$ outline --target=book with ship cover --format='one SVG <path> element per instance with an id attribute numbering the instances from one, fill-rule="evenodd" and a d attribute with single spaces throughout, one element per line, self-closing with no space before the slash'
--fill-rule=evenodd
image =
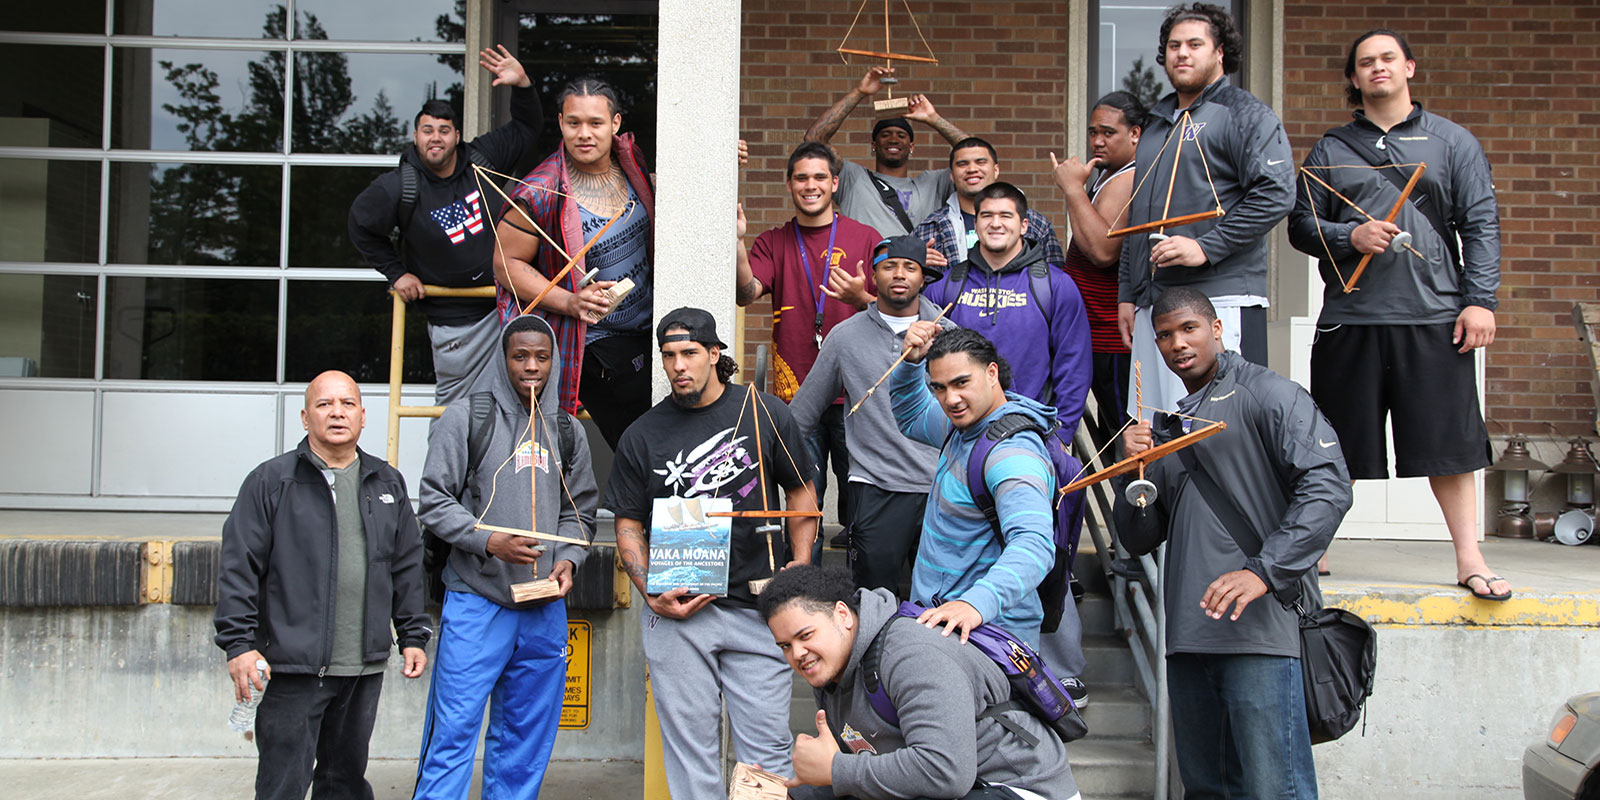
<path id="1" fill-rule="evenodd" d="M 709 517 L 708 513 L 732 511 L 732 498 L 690 498 L 669 497 L 655 499 L 652 510 L 648 573 L 646 585 L 648 594 L 659 594 L 678 587 L 686 587 L 690 594 L 727 595 L 732 519 L 728 517 Z"/>

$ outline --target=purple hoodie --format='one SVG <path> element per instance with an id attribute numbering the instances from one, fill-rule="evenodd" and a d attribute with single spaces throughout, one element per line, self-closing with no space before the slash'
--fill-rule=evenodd
<path id="1" fill-rule="evenodd" d="M 981 249 L 972 249 L 967 260 L 925 290 L 923 295 L 941 308 L 960 297 L 948 316 L 956 325 L 977 331 L 992 341 L 1010 366 L 1012 376 L 1011 391 L 1055 407 L 1057 417 L 1069 437 L 1075 433 L 1084 409 L 1092 375 L 1092 352 L 1088 322 L 1081 295 L 1073 281 L 1063 271 L 1045 266 L 1043 246 L 1024 238 L 1024 251 L 997 271 L 989 266 Z M 1035 290 L 1049 282 L 1048 307 L 1041 309 Z M 958 288 L 952 284 L 963 267 L 967 271 Z"/>

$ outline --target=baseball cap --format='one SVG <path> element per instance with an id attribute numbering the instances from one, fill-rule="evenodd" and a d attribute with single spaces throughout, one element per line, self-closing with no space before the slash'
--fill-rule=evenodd
<path id="1" fill-rule="evenodd" d="M 713 316 L 705 310 L 689 307 L 681 307 L 670 312 L 663 317 L 657 328 L 658 347 L 670 341 L 693 341 L 709 346 L 715 346 L 727 351 L 728 346 L 718 338 Z M 668 333 L 669 328 L 681 328 L 684 330 Z"/>
<path id="2" fill-rule="evenodd" d="M 875 139 L 878 134 L 886 127 L 898 127 L 904 129 L 907 133 L 909 138 L 914 141 L 915 137 L 915 133 L 913 127 L 908 120 L 902 117 L 892 117 L 878 120 L 872 130 L 871 137 Z"/>
<path id="3" fill-rule="evenodd" d="M 875 246 L 872 261 L 873 266 L 888 258 L 900 258 L 910 260 L 922 267 L 925 282 L 931 282 L 942 277 L 942 272 L 938 269 L 926 265 L 927 244 L 916 236 L 908 234 L 884 239 Z"/>

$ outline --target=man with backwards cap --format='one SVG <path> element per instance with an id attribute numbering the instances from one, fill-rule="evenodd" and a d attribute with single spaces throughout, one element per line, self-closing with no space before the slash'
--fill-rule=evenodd
<path id="1" fill-rule="evenodd" d="M 645 600 L 641 630 L 662 737 L 669 792 L 682 800 L 725 797 L 718 734 L 723 701 L 727 708 L 737 760 L 783 771 L 790 762 L 789 711 L 792 681 L 785 661 L 756 610 L 755 593 L 774 574 L 769 564 L 768 537 L 755 530 L 770 519 L 736 517 L 732 522 L 727 595 L 693 594 L 681 586 L 656 595 L 647 594 L 649 519 L 655 498 L 730 498 L 735 512 L 776 509 L 781 494 L 785 510 L 815 511 L 816 505 L 806 476 L 811 472 L 802 437 L 785 403 L 759 391 L 759 431 L 749 407 L 752 388 L 728 382 L 736 368 L 708 311 L 683 307 L 664 315 L 656 330 L 661 359 L 672 392 L 633 423 L 620 440 L 603 504 L 614 512 L 619 560 Z M 814 516 L 787 519 L 787 532 L 770 540 L 776 565 L 808 563 L 818 521 Z"/>
<path id="2" fill-rule="evenodd" d="M 874 125 L 871 138 L 875 165 L 871 171 L 845 160 L 840 176 L 837 201 L 844 215 L 868 225 L 888 237 L 911 232 L 914 226 L 942 205 L 953 189 L 947 169 L 927 170 L 913 177 L 907 164 L 915 148 L 915 135 L 910 119 L 930 126 L 952 145 L 969 137 L 941 116 L 926 97 L 920 94 L 912 97 L 903 116 L 880 120 Z M 858 85 L 820 116 L 804 134 L 802 141 L 828 143 L 844 121 L 862 101 L 877 94 L 887 80 L 892 83 L 893 67 L 875 66 L 869 69 Z"/>
<path id="3" fill-rule="evenodd" d="M 896 426 L 886 388 L 882 396 L 863 402 L 868 392 L 903 351 L 905 331 L 917 320 L 935 320 L 940 309 L 922 297 L 923 282 L 940 277 L 938 272 L 924 266 L 927 247 L 917 236 L 907 235 L 883 240 L 874 250 L 872 272 L 878 297 L 866 310 L 839 323 L 823 342 L 818 358 L 790 406 L 801 431 L 813 430 L 842 390 L 848 409 L 861 402 L 861 408 L 844 419 L 845 434 L 851 444 L 848 488 L 855 513 L 851 535 L 850 560 L 856 584 L 868 588 L 888 588 L 905 598 L 900 582 L 901 570 L 916 548 L 938 449 L 904 438 Z"/>

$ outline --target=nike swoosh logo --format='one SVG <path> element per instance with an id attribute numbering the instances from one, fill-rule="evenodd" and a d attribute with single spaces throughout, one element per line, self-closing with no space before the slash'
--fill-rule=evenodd
<path id="1" fill-rule="evenodd" d="M 1281 159 L 1276 161 L 1270 160 L 1266 162 L 1268 166 L 1274 166 L 1285 162 Z"/>
<path id="2" fill-rule="evenodd" d="M 1335 442 L 1330 442 L 1324 441 L 1319 438 L 1318 441 L 1318 445 L 1323 448 L 1328 448 L 1334 446 Z"/>
<path id="3" fill-rule="evenodd" d="M 1236 393 L 1236 389 L 1226 394 L 1221 396 L 1210 398 L 1210 402 L 1219 402 L 1228 398 L 1232 396 Z"/>
<path id="4" fill-rule="evenodd" d="M 470 280 L 476 281 L 482 278 L 485 273 L 481 271 L 474 275 Z"/>

